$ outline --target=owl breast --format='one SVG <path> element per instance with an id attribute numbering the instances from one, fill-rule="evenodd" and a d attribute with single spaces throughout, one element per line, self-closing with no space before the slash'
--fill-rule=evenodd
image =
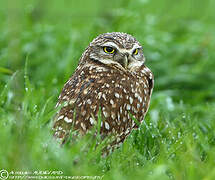
<path id="1" fill-rule="evenodd" d="M 115 67 L 112 68 L 107 66 L 95 63 L 91 63 L 78 69 L 75 73 L 65 85 L 63 90 L 59 98 L 58 106 L 64 103 L 64 107 L 60 111 L 54 124 L 55 134 L 58 138 L 66 139 L 72 127 L 84 134 L 95 125 L 97 125 L 99 112 L 101 112 L 101 125 L 100 133 L 105 136 L 109 134 L 117 135 L 116 143 L 122 142 L 132 129 L 138 127 L 137 121 L 142 122 L 149 106 L 150 98 L 153 85 L 153 77 L 151 71 L 144 65 L 140 68 L 132 72 L 121 70 Z"/>

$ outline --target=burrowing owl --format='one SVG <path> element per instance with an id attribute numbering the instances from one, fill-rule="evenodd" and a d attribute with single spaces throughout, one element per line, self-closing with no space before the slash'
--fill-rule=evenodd
<path id="1" fill-rule="evenodd" d="M 53 126 L 55 136 L 65 142 L 72 128 L 79 131 L 79 133 L 84 134 L 98 122 L 98 113 L 101 109 L 101 127 L 100 132 L 103 137 L 110 134 L 114 135 L 115 139 L 111 146 L 120 145 L 135 127 L 136 129 L 138 126 L 135 122 L 142 122 L 148 110 L 153 87 L 153 75 L 150 69 L 145 66 L 145 59 L 141 45 L 135 38 L 128 34 L 117 32 L 100 34 L 98 37 L 93 40 L 82 55 L 78 66 L 76 70 L 69 80 L 66 83 L 60 95 L 56 107 L 64 103 L 64 105 L 59 112 Z"/>

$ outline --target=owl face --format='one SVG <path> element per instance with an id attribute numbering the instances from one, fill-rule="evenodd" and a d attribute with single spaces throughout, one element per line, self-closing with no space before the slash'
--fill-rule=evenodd
<path id="1" fill-rule="evenodd" d="M 144 64 L 145 60 L 143 53 L 142 47 L 138 41 L 133 37 L 130 35 L 123 33 L 119 33 L 113 32 L 115 33 L 109 33 L 103 34 L 97 37 L 90 45 L 90 58 L 95 61 L 99 61 L 104 64 L 109 65 L 115 65 L 121 68 L 127 69 L 128 70 L 132 70 L 141 66 Z"/>

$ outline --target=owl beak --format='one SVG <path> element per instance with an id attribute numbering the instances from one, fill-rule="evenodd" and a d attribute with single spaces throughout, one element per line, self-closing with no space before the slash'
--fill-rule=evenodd
<path id="1" fill-rule="evenodd" d="M 116 61 L 122 65 L 122 67 L 125 67 L 123 68 L 128 69 L 129 64 L 131 60 L 130 55 L 129 57 L 129 53 L 125 52 L 127 53 L 121 53 L 120 56 L 116 56 L 115 58 L 115 62 Z"/>
<path id="2" fill-rule="evenodd" d="M 126 54 L 124 57 L 123 64 L 125 69 L 129 68 L 128 67 L 128 56 Z"/>

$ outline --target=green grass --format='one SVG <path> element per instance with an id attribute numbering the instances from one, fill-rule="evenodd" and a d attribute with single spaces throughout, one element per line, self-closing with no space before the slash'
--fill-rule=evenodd
<path id="1" fill-rule="evenodd" d="M 103 2 L 98 0 L 88 1 L 70 1 L 2 0 L 0 8 L 0 142 L 0 168 L 9 171 L 62 171 L 63 175 L 74 176 L 103 176 L 103 179 L 195 179 L 202 179 L 209 180 L 215 178 L 215 80 L 215 53 L 214 49 L 215 41 L 215 16 L 214 12 L 215 2 L 211 0 L 202 1 L 186 0 L 179 1 L 173 0 L 156 1 L 142 0 L 133 1 L 125 0 Z M 89 42 L 99 34 L 112 31 L 120 31 L 132 34 L 142 43 L 147 60 L 146 64 L 153 72 L 155 76 L 155 86 L 149 111 L 144 122 L 139 129 L 133 132 L 120 148 L 105 158 L 101 157 L 102 144 L 95 150 L 95 141 L 90 134 L 78 139 L 74 144 L 67 144 L 61 148 L 53 139 L 51 130 L 53 118 L 56 112 L 55 105 L 59 94 L 65 82 L 72 74 L 77 66 L 79 58 Z"/>

